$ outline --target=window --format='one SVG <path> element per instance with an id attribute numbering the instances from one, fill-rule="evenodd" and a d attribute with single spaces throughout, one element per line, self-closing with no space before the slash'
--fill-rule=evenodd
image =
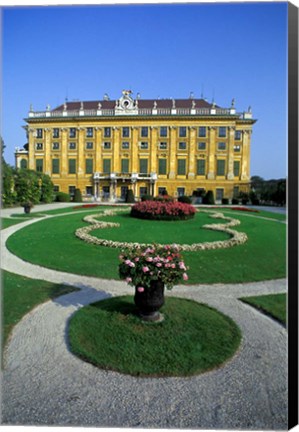
<path id="1" fill-rule="evenodd" d="M 129 149 L 130 145 L 129 146 L 129 142 L 122 142 L 122 149 L 127 149 L 125 150 Z"/>
<path id="2" fill-rule="evenodd" d="M 36 137 L 39 138 L 43 138 L 43 129 L 39 128 L 36 130 Z"/>
<path id="3" fill-rule="evenodd" d="M 185 194 L 185 188 L 183 187 L 178 187 L 177 189 L 177 193 L 178 197 L 186 195 Z"/>
<path id="4" fill-rule="evenodd" d="M 86 149 L 90 150 L 93 149 L 93 142 L 87 142 L 86 145 Z"/>
<path id="5" fill-rule="evenodd" d="M 216 191 L 216 201 L 222 201 L 222 200 L 224 196 L 224 189 L 217 188 Z"/>
<path id="6" fill-rule="evenodd" d="M 227 135 L 226 136 L 227 130 L 227 128 L 222 126 L 218 128 L 218 136 L 221 137 L 225 138 Z"/>
<path id="7" fill-rule="evenodd" d="M 206 143 L 204 142 L 199 142 L 198 145 L 198 150 L 206 150 Z"/>
<path id="8" fill-rule="evenodd" d="M 111 149 L 111 142 L 105 142 L 103 143 L 103 147 L 106 151 L 107 150 Z"/>
<path id="9" fill-rule="evenodd" d="M 235 133 L 235 140 L 241 140 L 242 136 L 242 131 L 238 130 L 236 130 Z"/>
<path id="10" fill-rule="evenodd" d="M 72 198 L 75 194 L 76 187 L 74 186 L 69 186 L 69 194 Z"/>
<path id="11" fill-rule="evenodd" d="M 159 160 L 158 171 L 159 175 L 166 175 L 167 171 L 167 159 L 163 158 L 164 159 L 160 158 Z"/>
<path id="12" fill-rule="evenodd" d="M 20 162 L 20 168 L 23 169 L 27 169 L 28 163 L 27 165 L 27 161 L 26 159 L 22 159 Z"/>
<path id="13" fill-rule="evenodd" d="M 162 150 L 166 150 L 167 148 L 167 142 L 160 142 L 159 145 L 159 149 Z"/>
<path id="14" fill-rule="evenodd" d="M 139 172 L 142 174 L 147 174 L 148 172 L 148 159 L 140 159 L 139 162 Z"/>
<path id="15" fill-rule="evenodd" d="M 217 160 L 217 175 L 220 176 L 224 176 L 225 174 L 225 160 Z"/>
<path id="16" fill-rule="evenodd" d="M 239 145 L 234 145 L 234 152 L 240 152 L 241 150 L 241 146 Z"/>
<path id="17" fill-rule="evenodd" d="M 69 174 L 76 174 L 76 159 L 70 159 L 68 160 L 69 164 Z"/>
<path id="18" fill-rule="evenodd" d="M 76 128 L 70 128 L 69 135 L 70 138 L 75 138 L 76 136 Z"/>
<path id="19" fill-rule="evenodd" d="M 86 186 L 86 195 L 92 195 L 93 191 L 93 190 L 92 186 Z"/>
<path id="20" fill-rule="evenodd" d="M 53 192 L 55 193 L 59 192 L 59 186 L 58 185 L 54 185 L 53 188 Z"/>
<path id="21" fill-rule="evenodd" d="M 103 170 L 104 174 L 110 174 L 111 170 L 111 159 L 103 159 Z"/>
<path id="22" fill-rule="evenodd" d="M 126 138 L 130 137 L 130 128 L 128 127 L 123 127 L 122 130 L 122 137 Z"/>
<path id="23" fill-rule="evenodd" d="M 140 187 L 140 197 L 141 197 L 148 194 L 148 188 L 146 187 Z"/>
<path id="24" fill-rule="evenodd" d="M 36 143 L 36 150 L 43 150 L 43 143 Z"/>
<path id="25" fill-rule="evenodd" d="M 121 172 L 125 174 L 129 173 L 129 159 L 125 158 L 127 159 L 122 159 L 121 162 Z"/>
<path id="26" fill-rule="evenodd" d="M 93 137 L 93 127 L 87 127 L 86 132 L 86 137 Z"/>
<path id="27" fill-rule="evenodd" d="M 141 130 L 141 137 L 148 137 L 148 127 L 142 127 Z"/>
<path id="28" fill-rule="evenodd" d="M 240 174 L 240 161 L 234 161 L 234 176 L 239 176 Z"/>
<path id="29" fill-rule="evenodd" d="M 39 172 L 43 172 L 43 159 L 36 159 L 36 171 Z"/>
<path id="30" fill-rule="evenodd" d="M 54 128 L 53 131 L 53 138 L 59 138 L 59 128 Z"/>
<path id="31" fill-rule="evenodd" d="M 206 127 L 201 126 L 201 127 L 198 128 L 198 137 L 206 137 Z"/>
<path id="32" fill-rule="evenodd" d="M 226 143 L 224 142 L 219 142 L 218 145 L 218 150 L 226 150 Z"/>
<path id="33" fill-rule="evenodd" d="M 70 142 L 69 145 L 69 150 L 75 150 L 76 148 L 76 143 L 74 142 Z"/>
<path id="34" fill-rule="evenodd" d="M 177 172 L 178 175 L 186 175 L 186 159 L 178 159 L 178 163 Z"/>
<path id="35" fill-rule="evenodd" d="M 185 127 L 179 127 L 179 137 L 186 137 L 187 135 L 187 128 Z"/>
<path id="36" fill-rule="evenodd" d="M 87 158 L 85 162 L 86 162 L 85 166 L 86 170 L 85 169 L 86 174 L 92 174 L 93 172 L 93 159 L 91 158 Z"/>
<path id="37" fill-rule="evenodd" d="M 205 175 L 206 163 L 205 159 L 198 159 L 197 162 L 197 175 Z"/>
<path id="38" fill-rule="evenodd" d="M 167 137 L 168 135 L 168 128 L 165 126 L 161 126 L 160 129 L 160 137 Z"/>
<path id="39" fill-rule="evenodd" d="M 59 174 L 60 170 L 60 160 L 57 158 L 53 159 L 52 160 L 52 174 Z"/>
<path id="40" fill-rule="evenodd" d="M 239 196 L 239 186 L 234 186 L 233 191 L 233 196 L 234 198 L 238 198 Z"/>
<path id="41" fill-rule="evenodd" d="M 144 149 L 142 150 L 148 149 L 148 142 L 141 142 L 140 145 L 140 149 Z"/>
<path id="42" fill-rule="evenodd" d="M 111 127 L 104 127 L 104 137 L 109 138 L 111 137 Z"/>
<path id="43" fill-rule="evenodd" d="M 167 192 L 166 187 L 158 187 L 158 195 L 167 195 Z"/>
<path id="44" fill-rule="evenodd" d="M 57 142 L 54 142 L 52 145 L 52 149 L 55 150 L 59 150 L 60 146 L 61 145 Z"/>
<path id="45" fill-rule="evenodd" d="M 178 145 L 179 149 L 180 150 L 186 150 L 187 148 L 187 143 L 185 142 L 179 142 L 179 147 Z"/>

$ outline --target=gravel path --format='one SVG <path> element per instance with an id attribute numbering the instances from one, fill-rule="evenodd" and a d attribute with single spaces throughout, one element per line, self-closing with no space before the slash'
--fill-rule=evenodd
<path id="1" fill-rule="evenodd" d="M 80 360 L 69 352 L 66 336 L 68 321 L 72 314 L 82 306 L 109 296 L 132 293 L 132 289 L 120 281 L 111 281 L 59 272 L 26 263 L 8 252 L 4 245 L 8 236 L 22 227 L 35 221 L 30 220 L 3 230 L 1 238 L 2 269 L 34 278 L 78 286 L 80 291 L 65 295 L 41 305 L 26 315 L 15 328 L 5 353 L 5 366 L 2 372 L 2 424 L 26 425 L 116 427 L 207 429 L 260 429 L 287 430 L 287 333 L 284 327 L 237 299 L 242 296 L 286 291 L 286 279 L 256 283 L 225 285 L 178 286 L 166 294 L 192 299 L 209 304 L 229 316 L 240 326 L 243 336 L 241 347 L 232 359 L 219 369 L 190 378 L 138 378 L 102 370 Z"/>

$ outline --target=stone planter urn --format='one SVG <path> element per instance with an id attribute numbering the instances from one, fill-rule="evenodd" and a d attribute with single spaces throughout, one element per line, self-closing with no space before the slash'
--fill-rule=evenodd
<path id="1" fill-rule="evenodd" d="M 158 310 L 163 306 L 164 302 L 164 283 L 160 280 L 154 280 L 150 282 L 150 288 L 135 287 L 135 292 L 134 301 L 136 306 L 138 310 L 139 316 L 145 321 L 162 321 L 163 317 Z"/>

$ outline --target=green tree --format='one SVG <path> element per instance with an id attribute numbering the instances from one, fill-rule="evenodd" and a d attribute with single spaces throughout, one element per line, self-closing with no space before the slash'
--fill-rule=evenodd
<path id="1" fill-rule="evenodd" d="M 32 204 L 36 204 L 40 201 L 41 195 L 41 182 L 40 178 L 36 172 L 32 170 L 26 169 L 19 169 L 16 176 L 15 183 L 15 189 L 17 197 L 17 202 L 22 204 L 27 202 L 31 202 Z"/>
<path id="2" fill-rule="evenodd" d="M 40 198 L 41 202 L 45 203 L 49 203 L 53 202 L 54 198 L 54 186 L 49 176 L 45 174 L 38 174 L 40 187 L 41 189 L 41 196 Z"/>
<path id="3" fill-rule="evenodd" d="M 4 158 L 4 153 L 5 145 L 3 140 L 0 135 L 1 157 L 1 206 L 7 205 L 11 205 L 15 203 L 16 199 L 16 194 L 14 189 L 15 175 L 15 170 L 11 165 L 7 164 Z"/>

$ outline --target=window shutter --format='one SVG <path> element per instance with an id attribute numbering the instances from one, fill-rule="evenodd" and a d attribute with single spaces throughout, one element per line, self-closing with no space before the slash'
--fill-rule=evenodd
<path id="1" fill-rule="evenodd" d="M 88 158 L 87 160 L 86 158 L 86 174 L 92 174 L 93 172 L 93 160 L 92 158 Z"/>
<path id="2" fill-rule="evenodd" d="M 122 173 L 129 173 L 129 159 L 122 159 L 121 162 L 121 169 Z"/>
<path id="3" fill-rule="evenodd" d="M 206 163 L 205 159 L 198 159 L 197 162 L 197 175 L 205 175 L 205 161 Z"/>
<path id="4" fill-rule="evenodd" d="M 59 174 L 60 170 L 59 169 L 59 161 L 60 163 L 59 159 L 52 159 L 52 173 L 55 174 Z"/>
<path id="5" fill-rule="evenodd" d="M 178 172 L 177 170 L 178 175 L 186 175 L 186 160 L 184 159 L 178 159 Z"/>
<path id="6" fill-rule="evenodd" d="M 140 170 L 139 172 L 143 174 L 147 174 L 148 172 L 148 159 L 140 159 Z"/>
<path id="7" fill-rule="evenodd" d="M 69 174 L 76 174 L 76 159 L 69 159 Z"/>
<path id="8" fill-rule="evenodd" d="M 110 174 L 111 170 L 111 159 L 103 159 L 103 172 L 106 174 Z"/>
<path id="9" fill-rule="evenodd" d="M 167 165 L 167 160 L 165 158 L 161 159 L 163 158 L 159 159 L 159 174 L 162 175 L 166 175 Z"/>

